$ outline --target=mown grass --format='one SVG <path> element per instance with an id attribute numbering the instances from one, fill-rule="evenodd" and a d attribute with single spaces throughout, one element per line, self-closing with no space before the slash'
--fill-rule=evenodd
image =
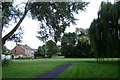
<path id="1" fill-rule="evenodd" d="M 2 77 L 5 78 L 34 78 L 60 65 L 66 62 L 71 62 L 74 64 L 68 68 L 65 72 L 58 77 L 59 78 L 111 78 L 109 77 L 113 78 L 118 77 L 118 64 L 115 62 L 119 60 L 117 58 L 111 59 L 105 59 L 105 61 L 101 62 L 98 63 L 95 58 L 64 58 L 62 59 L 38 59 L 30 60 L 32 59 L 16 60 L 12 60 L 12 62 L 7 66 L 2 67 Z"/>
<path id="2" fill-rule="evenodd" d="M 5 78 L 32 78 L 36 77 L 41 74 L 56 67 L 57 66 L 61 65 L 63 62 L 59 62 L 59 63 L 56 61 L 51 61 L 43 59 L 31 60 L 27 60 L 29 59 L 25 60 L 14 60 L 7 66 L 5 66 L 1 69 L 3 69 L 2 72 L 2 77 Z"/>
<path id="3" fill-rule="evenodd" d="M 88 61 L 90 62 L 86 61 L 81 61 L 83 62 L 79 61 L 75 63 L 71 66 L 62 74 L 57 78 L 118 78 L 118 62 L 114 61 L 116 62 L 112 61 L 105 61 L 107 62 L 103 61 L 102 62 L 98 62 Z"/>
<path id="4" fill-rule="evenodd" d="M 2 66 L 0 61 L 0 80 L 2 79 Z"/>

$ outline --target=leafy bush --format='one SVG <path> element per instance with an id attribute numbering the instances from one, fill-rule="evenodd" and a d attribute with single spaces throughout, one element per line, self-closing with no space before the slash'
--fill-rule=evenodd
<path id="1" fill-rule="evenodd" d="M 7 66 L 10 62 L 11 60 L 4 59 L 2 62 L 2 66 Z"/>

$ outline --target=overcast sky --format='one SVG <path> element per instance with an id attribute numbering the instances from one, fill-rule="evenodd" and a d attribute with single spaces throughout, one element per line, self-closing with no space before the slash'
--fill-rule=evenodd
<path id="1" fill-rule="evenodd" d="M 80 20 L 76 21 L 76 24 L 78 25 L 73 26 L 72 24 L 68 29 L 67 27 L 65 32 L 74 32 L 76 27 L 80 27 L 85 29 L 90 27 L 90 25 L 93 20 L 93 19 L 97 18 L 97 13 L 99 9 L 99 7 L 101 3 L 101 1 L 108 1 L 106 0 L 83 0 L 89 2 L 90 2 L 88 6 L 86 7 L 86 11 L 82 12 L 81 12 L 78 14 L 74 16 Z M 23 41 L 22 39 L 23 42 L 19 44 L 21 44 L 25 45 L 26 44 L 32 48 L 35 49 L 39 48 L 37 47 L 43 45 L 43 42 L 37 39 L 36 36 L 38 35 L 37 33 L 38 29 L 37 31 L 38 27 L 38 21 L 33 20 L 30 18 L 26 17 L 22 23 L 21 26 L 23 26 L 24 33 L 23 36 Z M 15 47 L 16 44 L 13 42 L 6 42 L 5 46 L 7 46 L 7 48 L 11 50 L 14 46 Z M 107 0 L 110 1 L 113 3 L 115 1 L 113 0 Z M 11 30 L 9 29 L 8 29 L 5 34 Z"/>

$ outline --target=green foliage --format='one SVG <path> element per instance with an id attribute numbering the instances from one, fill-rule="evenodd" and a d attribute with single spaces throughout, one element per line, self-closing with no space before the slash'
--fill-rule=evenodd
<path id="1" fill-rule="evenodd" d="M 23 32 L 22 28 L 20 28 L 7 40 L 9 41 L 13 41 L 17 43 L 18 42 L 22 42 L 24 30 Z"/>
<path id="2" fill-rule="evenodd" d="M 67 56 L 74 53 L 74 47 L 76 44 L 75 45 L 76 41 L 77 38 L 75 33 L 65 33 L 62 38 L 61 41 L 61 51 L 62 55 L 63 55 Z"/>
<path id="3" fill-rule="evenodd" d="M 47 55 L 49 55 L 49 57 L 50 57 L 57 54 L 59 51 L 59 49 L 55 42 L 54 42 L 51 40 L 47 41 L 46 43 Z"/>
<path id="4" fill-rule="evenodd" d="M 76 45 L 76 53 L 78 53 L 81 57 L 94 57 L 91 47 L 91 43 L 90 43 L 90 40 L 88 36 L 88 29 L 82 29 L 82 28 L 78 28 L 78 32 L 76 28 L 76 31 L 77 31 L 76 34 L 77 34 L 77 45 Z M 80 34 L 77 34 L 77 32 Z"/>
<path id="5" fill-rule="evenodd" d="M 68 45 L 75 46 L 76 41 L 76 37 L 77 38 L 75 33 L 65 33 L 62 38 L 62 40 L 61 40 L 63 45 Z"/>
<path id="6" fill-rule="evenodd" d="M 44 51 L 44 46 L 39 46 L 38 50 L 37 51 L 38 54 L 44 55 L 45 54 Z"/>
<path id="7" fill-rule="evenodd" d="M 9 55 L 11 55 L 10 49 L 9 51 L 6 47 L 7 46 L 3 46 L 3 49 L 2 54 L 6 56 Z M 6 59 L 2 60 L 2 66 L 6 66 L 10 63 L 10 59 L 4 58 Z"/>
<path id="8" fill-rule="evenodd" d="M 120 24 L 118 22 L 120 18 L 120 2 L 115 2 L 117 3 L 112 4 L 108 2 L 107 3 L 103 2 L 102 1 L 99 12 L 98 13 L 98 19 L 94 19 L 89 29 L 89 35 L 92 46 L 95 52 L 96 57 L 118 57 L 120 56 L 119 52 L 120 46 Z"/>
<path id="9" fill-rule="evenodd" d="M 8 60 L 4 59 L 2 62 L 2 66 L 8 66 L 10 62 L 10 60 Z"/>
<path id="10" fill-rule="evenodd" d="M 62 38 L 61 43 L 61 51 L 62 55 L 65 55 L 67 57 L 94 57 L 93 54 L 91 47 L 90 41 L 88 35 L 88 30 L 86 29 L 87 30 L 80 28 L 76 28 L 76 33 L 65 33 Z"/>
<path id="11" fill-rule="evenodd" d="M 13 29 L 7 34 L 2 38 L 2 43 L 3 47 L 7 39 L 11 40 L 14 40 L 16 42 L 20 42 L 22 37 L 21 34 L 23 33 L 19 33 L 15 34 L 15 33 L 24 19 L 28 12 L 29 11 L 33 19 L 36 19 L 41 22 L 40 24 L 40 28 L 38 32 L 39 36 L 37 36 L 40 40 L 45 41 L 51 37 L 53 37 L 55 41 L 56 42 L 60 40 L 61 34 L 62 32 L 63 34 L 66 28 L 66 27 L 70 26 L 70 23 L 76 24 L 75 23 L 76 18 L 75 20 L 73 13 L 78 13 L 79 10 L 85 10 L 85 6 L 89 3 L 83 2 L 74 3 L 70 2 L 60 2 L 62 3 L 54 2 L 27 2 L 24 8 L 24 12 L 23 13 L 20 9 L 21 7 L 19 5 L 13 6 L 13 3 L 11 2 L 2 2 L 2 32 L 4 27 L 10 27 L 10 22 L 12 22 L 12 20 L 16 23 L 17 23 Z M 49 52 L 50 55 L 54 55 L 57 50 L 55 49 L 56 51 L 52 53 L 53 52 Z M 20 19 L 19 20 L 19 21 L 16 20 Z"/>
<path id="12" fill-rule="evenodd" d="M 19 6 L 15 7 L 14 7 L 12 2 L 2 2 L 2 30 L 4 26 L 5 27 L 9 27 L 10 23 L 9 22 L 13 20 L 16 22 L 18 18 L 22 15 L 21 11 L 18 9 L 16 8 Z"/>
<path id="13" fill-rule="evenodd" d="M 6 29 L 6 28 L 11 27 L 11 26 L 14 22 L 15 24 L 19 21 L 18 20 L 22 15 L 23 14 L 18 5 L 13 5 L 13 2 L 2 2 L 2 29 L 3 33 Z M 16 32 L 12 34 L 7 40 L 18 42 L 21 42 L 23 31 L 21 27 L 19 27 L 17 31 L 14 31 Z M 4 45 L 4 40 L 3 43 Z"/>
<path id="14" fill-rule="evenodd" d="M 46 49 L 46 45 L 42 45 L 44 46 L 39 46 L 36 52 L 35 51 L 35 56 L 36 58 L 42 56 L 40 57 L 45 57 L 45 56 L 47 53 Z"/>
<path id="15" fill-rule="evenodd" d="M 57 55 L 58 51 L 59 53 L 59 48 L 56 44 L 56 43 L 51 40 L 48 41 L 44 44 L 46 45 L 40 46 L 39 47 L 35 55 L 38 56 L 44 56 L 44 58 L 46 54 L 48 57 L 52 57 L 53 55 Z"/>
<path id="16" fill-rule="evenodd" d="M 12 21 L 15 21 L 16 25 L 10 32 L 3 37 L 3 45 L 6 43 L 4 42 L 10 38 L 10 40 L 19 41 L 20 41 L 21 36 L 18 37 L 18 34 L 14 34 L 15 32 L 19 27 L 21 23 L 24 19 L 28 12 L 29 12 L 33 19 L 38 19 L 36 20 L 40 21 L 40 25 L 38 33 L 39 35 L 37 36 L 40 40 L 45 41 L 50 38 L 52 38 L 56 41 L 54 42 L 60 41 L 61 35 L 65 31 L 66 27 L 70 26 L 70 22 L 71 23 L 75 24 L 75 20 L 76 20 L 73 14 L 73 13 L 77 13 L 81 10 L 85 10 L 85 6 L 89 3 L 83 2 L 76 2 L 78 3 L 70 2 L 31 2 L 27 1 L 29 2 L 25 3 L 24 12 L 22 8 L 22 11 L 21 8 L 20 4 L 18 5 L 14 5 L 13 7 L 13 2 L 3 2 L 2 5 L 2 14 L 3 12 L 2 21 L 2 29 L 3 31 L 3 27 L 10 27 L 9 23 Z M 20 18 L 19 21 L 18 20 L 17 22 L 18 18 Z M 20 33 L 19 33 L 20 35 L 22 34 Z"/>
<path id="17" fill-rule="evenodd" d="M 75 24 L 75 20 L 76 20 L 74 17 L 73 13 L 78 13 L 79 10 L 84 10 L 86 5 L 89 3 L 81 2 L 76 3 L 68 2 L 46 2 L 48 3 L 44 2 L 33 2 L 35 3 L 31 3 L 31 7 L 32 6 L 30 10 L 33 19 L 38 19 L 36 20 L 41 21 L 40 26 L 40 31 L 38 31 L 39 36 L 37 36 L 40 40 L 45 41 L 47 41 L 45 40 L 51 37 L 54 38 L 55 42 L 59 41 L 61 36 L 61 33 L 65 33 L 64 32 L 66 28 L 66 27 L 70 26 L 70 22 L 71 23 Z"/>

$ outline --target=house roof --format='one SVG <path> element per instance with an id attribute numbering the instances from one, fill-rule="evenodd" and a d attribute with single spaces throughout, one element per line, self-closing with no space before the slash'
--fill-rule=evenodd
<path id="1" fill-rule="evenodd" d="M 34 50 L 30 47 L 26 45 L 21 45 L 19 44 L 17 45 L 26 50 L 32 51 Z"/>

